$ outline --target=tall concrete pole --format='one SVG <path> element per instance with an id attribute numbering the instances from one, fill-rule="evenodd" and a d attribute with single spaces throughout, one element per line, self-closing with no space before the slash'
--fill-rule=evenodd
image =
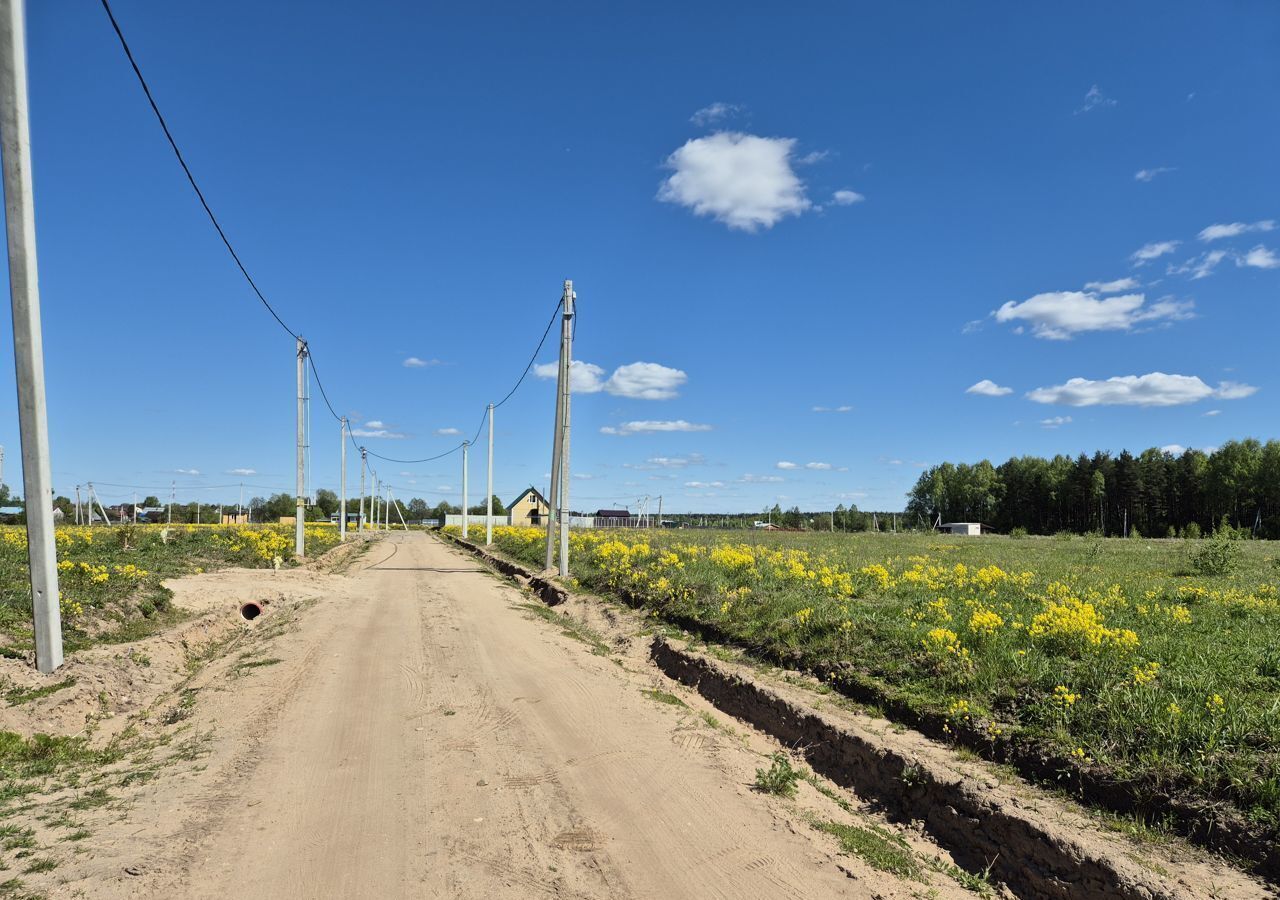
<path id="1" fill-rule="evenodd" d="M 463 474 L 462 475 L 462 514 L 463 518 L 462 531 L 462 538 L 467 538 L 469 533 L 468 490 L 468 459 L 469 441 L 464 441 L 462 448 Z"/>
<path id="2" fill-rule="evenodd" d="M 551 469 L 551 481 L 547 497 L 548 509 L 545 560 L 545 569 L 551 569 L 555 556 L 555 538 L 560 496 L 564 403 L 569 381 L 569 362 L 566 356 L 564 343 L 567 332 L 568 308 L 572 294 L 572 281 L 565 280 L 562 302 L 562 334 L 558 369 L 555 417 L 553 432 L 553 455 Z"/>
<path id="3" fill-rule="evenodd" d="M 63 662 L 51 472 L 44 375 L 42 333 L 38 284 L 28 109 L 24 3 L 20 0 L 0 0 L 0 127 L 17 392 L 37 670 L 45 674 L 53 673 Z"/>
<path id="4" fill-rule="evenodd" d="M 562 354 L 565 372 L 561 451 L 562 453 L 560 499 L 560 544 L 559 575 L 566 578 L 569 573 L 569 530 L 570 508 L 569 501 L 570 479 L 570 417 L 571 395 L 572 327 L 575 298 L 571 282 L 566 282 L 565 309 L 562 319 Z"/>
<path id="5" fill-rule="evenodd" d="M 488 404 L 488 436 L 486 510 L 486 545 L 491 545 L 493 541 L 493 455 L 494 443 L 494 404 Z"/>
<path id="6" fill-rule="evenodd" d="M 380 496 L 379 491 L 379 480 L 375 470 L 372 474 L 372 490 L 370 498 L 370 518 L 372 525 L 370 530 L 377 530 L 379 520 L 379 513 L 378 504 Z"/>
<path id="7" fill-rule="evenodd" d="M 341 446 L 340 481 L 340 539 L 345 542 L 347 526 L 347 515 L 346 511 L 347 503 L 346 481 L 347 471 L 346 457 L 347 433 L 347 420 L 345 416 L 341 418 L 341 434 L 340 438 Z"/>
<path id="8" fill-rule="evenodd" d="M 305 364 L 307 357 L 307 345 L 300 336 L 297 340 L 296 354 L 297 358 L 297 429 L 296 452 L 296 502 L 295 525 L 295 555 L 299 558 L 305 558 L 305 533 L 304 528 L 305 510 Z"/>
<path id="9" fill-rule="evenodd" d="M 365 503 L 366 485 L 367 451 L 361 446 L 360 502 L 358 522 L 358 531 L 362 532 L 365 527 Z"/>

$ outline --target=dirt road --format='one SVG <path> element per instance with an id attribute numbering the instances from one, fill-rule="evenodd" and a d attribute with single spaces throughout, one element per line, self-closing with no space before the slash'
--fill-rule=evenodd
<path id="1" fill-rule="evenodd" d="M 307 575 L 306 601 L 260 659 L 244 653 L 234 678 L 211 682 L 199 692 L 189 770 L 162 773 L 119 808 L 104 811 L 76 864 L 63 867 L 56 895 L 104 897 L 334 898 L 379 897 L 760 897 L 913 896 L 926 886 L 870 869 L 804 823 L 805 808 L 825 799 L 814 792 L 788 802 L 751 790 L 754 773 L 772 747 L 761 736 L 737 733 L 666 692 L 674 687 L 647 668 L 641 648 L 606 648 L 575 638 L 533 612 L 530 597 L 431 537 L 417 533 L 390 535 L 345 575 Z M 943 878 L 942 895 L 959 893 Z"/>

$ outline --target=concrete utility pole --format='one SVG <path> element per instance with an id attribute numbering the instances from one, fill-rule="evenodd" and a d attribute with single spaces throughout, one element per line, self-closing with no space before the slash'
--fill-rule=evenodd
<path id="1" fill-rule="evenodd" d="M 367 451 L 361 446 L 360 503 L 358 522 L 358 531 L 362 532 L 365 527 L 365 503 L 366 485 Z"/>
<path id="2" fill-rule="evenodd" d="M 347 418 L 343 416 L 340 423 L 341 427 L 340 443 L 341 447 L 340 480 L 340 539 L 345 542 L 347 526 L 347 517 L 346 508 L 347 504 L 346 481 L 347 470 L 346 457 Z"/>
<path id="3" fill-rule="evenodd" d="M 567 505 L 562 488 L 567 486 L 567 456 L 568 410 L 570 391 L 570 373 L 573 302 L 572 280 L 565 280 L 562 301 L 562 322 L 553 441 L 553 457 L 548 502 L 548 516 L 545 561 L 545 569 L 551 569 L 555 556 L 555 539 L 557 523 Z M 567 574 L 567 521 L 560 524 L 565 534 L 561 542 L 560 575 Z"/>
<path id="4" fill-rule="evenodd" d="M 77 526 L 81 524 L 81 507 L 80 484 L 75 486 L 76 501 L 75 510 L 75 523 Z"/>
<path id="5" fill-rule="evenodd" d="M 658 527 L 660 531 L 663 527 L 662 508 L 663 502 L 663 498 L 661 494 L 658 498 Z"/>
<path id="6" fill-rule="evenodd" d="M 31 569 L 31 605 L 36 628 L 36 668 L 47 675 L 63 664 L 63 629 L 58 604 L 58 553 L 54 541 L 54 487 L 49 459 L 49 421 L 45 405 L 45 351 L 40 322 L 40 289 L 36 265 L 36 206 L 31 181 L 31 125 L 27 117 L 27 25 L 22 0 L 0 0 L 0 140 L 3 144 L 5 226 L 9 233 L 9 294 L 13 307 L 13 350 L 18 379 L 18 429 L 22 439 L 22 484 L 27 506 L 27 560 Z"/>
<path id="7" fill-rule="evenodd" d="M 295 555 L 299 558 L 305 558 L 305 533 L 304 529 L 305 511 L 305 388 L 305 365 L 307 357 L 307 346 L 304 338 L 298 337 L 296 349 L 297 365 L 297 429 L 296 452 L 296 486 Z"/>
<path id="8" fill-rule="evenodd" d="M 494 406 L 491 402 L 488 406 L 488 444 L 487 467 L 486 512 L 486 545 L 491 545 L 493 540 L 493 467 L 494 431 Z"/>
<path id="9" fill-rule="evenodd" d="M 560 503 L 560 548 L 559 573 L 562 578 L 569 575 L 569 547 L 570 507 L 569 503 L 570 475 L 570 416 L 571 394 L 572 326 L 576 296 L 572 290 L 572 283 L 566 281 L 565 312 L 562 319 L 562 352 L 565 362 L 565 377 L 562 428 L 563 432 L 562 451 Z"/>
<path id="10" fill-rule="evenodd" d="M 372 476 L 372 491 L 370 503 L 371 507 L 371 513 L 370 518 L 372 522 L 372 530 L 376 530 L 380 521 L 379 512 L 380 488 L 379 479 L 375 470 Z"/>
<path id="11" fill-rule="evenodd" d="M 462 515 L 463 519 L 462 528 L 462 536 L 465 540 L 469 536 L 468 489 L 468 457 L 469 441 L 464 441 L 462 447 L 462 460 L 463 464 L 462 483 Z"/>
<path id="12" fill-rule="evenodd" d="M 20 0 L 0 0 L 0 127 L 17 392 L 37 670 L 45 674 L 53 673 L 63 662 L 52 494 L 52 485 L 44 375 L 42 333 L 39 298 L 28 109 L 24 3 Z"/>

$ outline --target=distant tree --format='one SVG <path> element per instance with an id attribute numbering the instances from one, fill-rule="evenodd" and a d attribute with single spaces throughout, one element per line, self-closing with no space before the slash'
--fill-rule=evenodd
<path id="1" fill-rule="evenodd" d="M 146 508 L 151 508 L 158 507 L 162 505 L 158 497 L 152 495 L 148 495 L 143 499 L 142 506 Z"/>
<path id="2" fill-rule="evenodd" d="M 327 519 L 338 511 L 340 504 L 339 499 L 336 493 L 328 489 L 320 489 L 316 492 L 315 499 L 315 505 L 321 511 L 323 518 Z"/>
<path id="3" fill-rule="evenodd" d="M 406 517 L 412 520 L 422 520 L 430 517 L 431 510 L 427 503 L 421 498 L 412 498 L 409 502 L 406 509 Z"/>
<path id="4" fill-rule="evenodd" d="M 498 497 L 493 494 L 493 514 L 496 516 L 501 515 L 505 515 L 506 511 Z M 486 505 L 483 501 L 475 506 L 470 507 L 469 513 L 475 515 L 486 515 Z"/>

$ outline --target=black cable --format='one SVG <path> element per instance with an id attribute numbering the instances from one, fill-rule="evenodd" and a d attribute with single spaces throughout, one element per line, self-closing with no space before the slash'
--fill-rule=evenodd
<path id="1" fill-rule="evenodd" d="M 366 449 L 367 455 L 386 461 L 404 464 L 416 464 L 434 461 L 450 455 L 462 449 L 462 443 L 443 453 L 428 458 L 413 460 L 408 460 L 386 457 Z"/>
<path id="2" fill-rule="evenodd" d="M 308 351 L 308 357 L 312 372 L 325 404 L 328 408 L 335 420 L 341 423 L 344 418 L 337 414 L 327 395 L 322 383 L 314 362 L 314 355 Z"/>
<path id="3" fill-rule="evenodd" d="M 499 403 L 494 404 L 495 409 L 500 407 L 507 402 L 520 386 L 531 370 L 555 321 L 556 315 L 560 310 L 563 303 L 563 297 L 557 303 L 547 327 L 526 368 L 515 385 Z"/>
<path id="4" fill-rule="evenodd" d="M 185 160 L 166 122 L 136 61 L 107 0 L 100 1 L 119 40 L 123 50 L 170 145 L 208 217 L 237 266 L 253 291 L 280 326 L 296 340 L 302 340 L 284 321 L 263 295 L 234 249 L 222 227 L 216 218 Z"/>

